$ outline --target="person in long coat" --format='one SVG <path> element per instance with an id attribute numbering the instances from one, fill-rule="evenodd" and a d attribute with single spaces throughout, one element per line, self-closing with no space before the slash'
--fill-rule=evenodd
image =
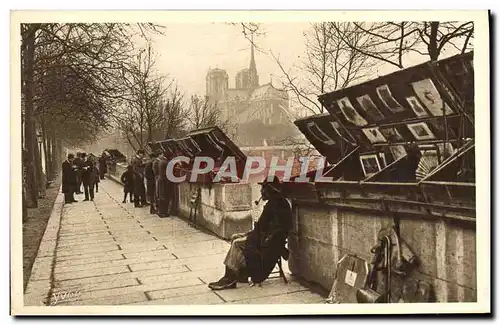
<path id="1" fill-rule="evenodd" d="M 288 234 L 292 227 L 292 216 L 291 207 L 281 191 L 279 181 L 276 176 L 272 183 L 264 182 L 261 189 L 262 199 L 267 202 L 259 219 L 252 230 L 246 234 L 235 234 L 232 239 L 231 247 L 227 254 L 224 262 L 226 269 L 224 276 L 218 281 L 210 283 L 209 286 L 212 290 L 222 290 L 236 287 L 237 282 L 247 282 L 249 276 L 254 284 L 258 284 L 262 282 L 267 278 L 274 268 L 278 259 L 286 250 L 285 245 Z"/>
<path id="2" fill-rule="evenodd" d="M 146 153 L 141 149 L 137 151 L 136 156 L 132 159 L 131 164 L 134 174 L 134 207 L 140 207 L 147 205 L 146 195 L 146 191 L 144 181 L 145 167 L 144 154 Z"/>
<path id="3" fill-rule="evenodd" d="M 77 152 L 76 157 L 73 161 L 73 164 L 77 167 L 76 170 L 75 176 L 76 176 L 75 192 L 76 194 L 80 194 L 82 193 L 81 189 L 82 181 L 82 170 L 84 162 L 84 159 L 81 152 Z"/>
<path id="4" fill-rule="evenodd" d="M 95 180 L 97 173 L 97 169 L 95 168 L 93 159 L 90 155 L 82 165 L 82 181 L 84 189 L 85 198 L 84 201 L 89 201 L 89 199 L 93 201 L 94 197 Z"/>
<path id="5" fill-rule="evenodd" d="M 65 203 L 69 204 L 78 201 L 74 199 L 74 194 L 76 190 L 77 182 L 77 178 L 74 163 L 74 154 L 68 154 L 67 159 L 62 164 L 62 192 L 64 193 Z"/>
<path id="6" fill-rule="evenodd" d="M 107 173 L 107 156 L 105 152 L 103 152 L 99 158 L 99 173 L 100 179 L 104 179 L 105 177 L 105 173 Z"/>
<path id="7" fill-rule="evenodd" d="M 157 157 L 157 154 L 154 152 L 150 154 L 150 161 L 146 164 L 145 168 L 146 190 L 147 197 L 149 201 L 150 205 L 150 213 L 155 215 L 156 211 L 155 198 L 155 174 L 153 168 L 153 164 Z"/>
<path id="8" fill-rule="evenodd" d="M 158 214 L 158 201 L 159 197 L 158 192 L 159 181 L 160 171 L 159 167 L 160 161 L 161 160 L 160 153 L 157 152 L 155 158 L 152 163 L 152 167 L 154 176 L 154 180 L 155 186 L 154 184 L 153 202 L 151 202 L 152 206 L 154 203 L 154 208 L 155 212 L 154 213 Z"/>
<path id="9" fill-rule="evenodd" d="M 162 218 L 169 216 L 170 212 L 170 206 L 173 194 L 173 188 L 174 184 L 167 178 L 167 168 L 169 160 L 168 159 L 168 153 L 164 152 L 159 162 L 158 167 L 158 192 L 157 190 L 158 198 L 158 216 Z"/>

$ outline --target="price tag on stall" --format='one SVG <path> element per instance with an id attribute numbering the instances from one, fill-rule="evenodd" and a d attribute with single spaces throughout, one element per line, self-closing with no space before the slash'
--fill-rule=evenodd
<path id="1" fill-rule="evenodd" d="M 356 286 L 355 285 L 356 280 L 357 276 L 357 273 L 353 272 L 349 270 L 346 270 L 345 283 L 352 287 Z"/>

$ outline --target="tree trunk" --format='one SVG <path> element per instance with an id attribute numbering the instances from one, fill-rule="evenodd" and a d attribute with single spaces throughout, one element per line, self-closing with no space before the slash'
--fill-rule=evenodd
<path id="1" fill-rule="evenodd" d="M 25 116 L 25 136 L 24 136 L 26 148 L 26 169 L 27 175 L 26 180 L 27 192 L 28 206 L 34 208 L 38 207 L 37 200 L 38 197 L 36 179 L 35 160 L 35 149 L 36 143 L 34 143 L 34 131 L 33 127 L 34 123 L 33 108 L 33 85 L 34 63 L 35 32 L 37 27 L 30 25 L 27 29 L 23 36 L 23 40 L 25 45 L 25 49 L 23 54 L 24 60 L 24 70 L 23 68 L 24 82 Z"/>
<path id="2" fill-rule="evenodd" d="M 437 61 L 439 56 L 438 47 L 438 42 L 437 38 L 438 34 L 439 22 L 431 22 L 430 25 L 431 29 L 430 33 L 428 49 L 431 61 Z"/>
<path id="3" fill-rule="evenodd" d="M 42 118 L 41 128 L 42 130 L 42 141 L 43 151 L 45 166 L 45 171 L 46 179 L 47 181 L 52 179 L 51 176 L 51 167 L 50 165 L 48 153 L 49 149 L 47 148 L 48 140 L 44 123 Z"/>
<path id="4" fill-rule="evenodd" d="M 48 132 L 46 136 L 46 141 L 47 153 L 46 164 L 49 176 L 48 180 L 49 179 L 52 180 L 56 177 L 55 176 L 53 165 L 53 150 L 52 143 L 51 134 Z"/>
<path id="5" fill-rule="evenodd" d="M 52 130 L 51 137 L 51 149 L 52 147 L 51 154 L 52 169 L 54 172 L 54 176 L 59 174 L 59 169 L 60 168 L 59 161 L 60 157 L 61 159 L 62 152 L 56 140 L 56 134 L 54 130 Z"/>
<path id="6" fill-rule="evenodd" d="M 35 152 L 35 164 L 37 181 L 39 198 L 44 198 L 45 196 L 46 185 L 45 176 L 43 170 L 41 153 L 40 151 L 41 143 L 38 143 L 38 137 L 36 137 L 36 144 L 34 154 Z M 36 130 L 36 127 L 34 127 L 34 130 Z"/>

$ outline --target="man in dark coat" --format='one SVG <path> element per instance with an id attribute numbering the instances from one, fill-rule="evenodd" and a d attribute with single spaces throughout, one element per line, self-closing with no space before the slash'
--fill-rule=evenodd
<path id="1" fill-rule="evenodd" d="M 105 152 L 103 152 L 99 158 L 99 173 L 100 179 L 104 179 L 105 175 L 106 172 L 107 174 L 107 156 Z"/>
<path id="2" fill-rule="evenodd" d="M 146 190 L 147 197 L 149 201 L 150 205 L 150 213 L 155 215 L 156 211 L 155 198 L 155 174 L 153 168 L 153 164 L 156 158 L 157 158 L 157 154 L 154 152 L 150 154 L 150 160 L 146 163 L 145 168 Z"/>
<path id="3" fill-rule="evenodd" d="M 89 201 L 89 199 L 93 201 L 94 197 L 94 185 L 97 171 L 94 165 L 94 164 L 93 160 L 91 156 L 88 156 L 82 167 L 82 180 L 84 189 L 85 197 L 84 201 Z"/>
<path id="4" fill-rule="evenodd" d="M 82 180 L 81 178 L 82 174 L 82 170 L 84 162 L 81 152 L 77 152 L 76 157 L 73 162 L 73 163 L 76 167 L 76 176 L 75 193 L 77 194 L 81 194 L 81 188 Z"/>
<path id="5" fill-rule="evenodd" d="M 144 182 L 145 167 L 144 154 L 144 150 L 141 149 L 137 151 L 136 156 L 132 159 L 131 164 L 134 174 L 134 207 L 141 207 L 147 205 L 146 196 L 146 192 Z"/>
<path id="6" fill-rule="evenodd" d="M 67 159 L 62 164 L 62 192 L 64 193 L 65 203 L 70 204 L 68 203 L 78 202 L 74 199 L 74 195 L 77 185 L 76 166 L 74 166 L 74 154 L 68 154 Z"/>
<path id="7" fill-rule="evenodd" d="M 158 167 L 158 192 L 157 190 L 158 198 L 158 216 L 162 218 L 169 216 L 170 212 L 170 205 L 172 200 L 174 184 L 168 179 L 167 175 L 168 157 L 168 153 L 164 152 L 159 162 Z"/>
<path id="8" fill-rule="evenodd" d="M 152 167 L 154 176 L 154 185 L 153 202 L 151 202 L 152 206 L 154 203 L 154 209 L 156 214 L 158 214 L 158 201 L 159 197 L 158 192 L 158 184 L 160 175 L 160 171 L 159 167 L 161 158 L 159 152 L 156 152 L 156 156 L 152 163 Z"/>
<path id="9" fill-rule="evenodd" d="M 262 199 L 267 202 L 261 215 L 253 230 L 245 234 L 237 234 L 233 236 L 232 244 L 224 262 L 226 269 L 225 274 L 219 281 L 208 284 L 212 290 L 222 290 L 236 287 L 237 282 L 247 282 L 249 276 L 254 284 L 258 284 L 264 281 L 272 271 L 275 266 L 278 259 L 286 250 L 285 245 L 288 234 L 292 226 L 292 214 L 290 205 L 284 196 L 280 188 L 279 180 L 275 177 L 272 183 L 264 182 L 261 189 Z"/>

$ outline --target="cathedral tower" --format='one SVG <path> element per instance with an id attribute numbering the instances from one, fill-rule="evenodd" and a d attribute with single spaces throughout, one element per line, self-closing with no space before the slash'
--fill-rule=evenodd
<path id="1" fill-rule="evenodd" d="M 248 74 L 249 80 L 249 88 L 252 89 L 259 87 L 259 77 L 257 71 L 256 65 L 254 51 L 254 47 L 253 36 L 252 34 L 251 43 L 251 56 L 249 70 L 249 76 Z"/>
<path id="2" fill-rule="evenodd" d="M 212 101 L 218 101 L 223 100 L 227 93 L 228 87 L 228 75 L 226 71 L 222 69 L 214 68 L 216 69 L 211 69 L 207 72 L 206 79 L 206 94 L 210 99 Z"/>

